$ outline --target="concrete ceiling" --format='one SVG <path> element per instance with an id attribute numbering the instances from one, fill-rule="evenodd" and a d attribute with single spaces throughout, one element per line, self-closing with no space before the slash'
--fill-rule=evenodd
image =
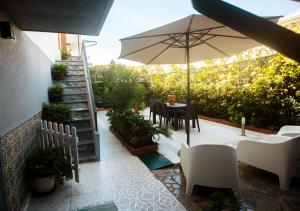
<path id="1" fill-rule="evenodd" d="M 113 0 L 2 0 L 0 6 L 0 10 L 12 20 L 20 29 L 28 31 L 60 32 L 70 33 L 71 34 L 94 35 L 98 35 L 104 23 L 110 9 L 113 3 Z"/>

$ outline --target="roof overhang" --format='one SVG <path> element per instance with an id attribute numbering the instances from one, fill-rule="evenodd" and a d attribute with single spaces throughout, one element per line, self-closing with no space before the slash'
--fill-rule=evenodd
<path id="1" fill-rule="evenodd" d="M 27 1 L 19 0 L 3 0 L 0 5 L 0 10 L 22 30 L 27 31 L 59 32 L 74 34 L 93 35 L 98 35 L 103 25 L 113 3 L 113 0 L 90 0 L 86 1 L 80 0 L 25 0 Z"/>

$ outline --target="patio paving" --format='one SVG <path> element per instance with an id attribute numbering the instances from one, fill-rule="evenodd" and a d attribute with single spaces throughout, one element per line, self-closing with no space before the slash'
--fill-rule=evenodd
<path id="1" fill-rule="evenodd" d="M 119 210 L 186 210 L 202 210 L 210 205 L 211 201 L 208 195 L 203 194 L 202 188 L 197 186 L 194 190 L 192 197 L 185 195 L 185 180 L 179 165 L 159 170 L 150 171 L 136 156 L 132 156 L 120 143 L 108 129 L 108 124 L 106 120 L 105 110 L 98 113 L 98 125 L 100 130 L 101 146 L 101 161 L 99 162 L 80 164 L 80 185 L 72 181 L 67 183 L 62 187 L 57 189 L 55 193 L 49 196 L 42 198 L 33 198 L 29 206 L 29 210 L 74 210 L 88 205 L 99 204 L 112 201 L 116 204 Z M 243 202 L 241 207 L 245 210 L 260 210 L 264 211 L 281 210 L 300 210 L 300 182 L 297 180 L 293 181 L 290 191 L 283 191 L 279 189 L 278 180 L 277 176 L 244 164 L 240 164 L 240 179 Z M 200 120 L 201 133 L 195 129 L 191 129 L 191 146 L 207 143 L 212 143 L 227 144 L 235 147 L 240 140 L 248 138 L 257 139 L 266 135 L 261 133 L 246 131 L 247 137 L 241 136 L 241 132 L 239 128 L 228 126 L 203 120 Z M 176 131 L 170 128 L 172 135 L 172 139 L 161 137 L 159 148 L 159 152 L 176 164 L 180 162 L 178 155 L 181 144 L 186 141 L 186 135 L 183 129 Z M 147 108 L 142 113 L 146 116 L 150 113 Z"/>
<path id="2" fill-rule="evenodd" d="M 120 211 L 149 210 L 157 211 L 160 210 L 179 210 L 186 210 L 184 207 L 176 198 L 152 173 L 136 156 L 132 156 L 120 143 L 109 130 L 106 120 L 105 112 L 98 112 L 98 126 L 100 130 L 101 150 L 101 161 L 97 162 L 80 164 L 80 183 L 78 184 L 72 181 L 67 183 L 62 187 L 58 188 L 53 194 L 42 198 L 33 198 L 30 203 L 28 209 L 30 211 L 38 211 L 43 210 L 60 211 L 75 210 L 86 206 L 100 204 L 113 201 Z"/>

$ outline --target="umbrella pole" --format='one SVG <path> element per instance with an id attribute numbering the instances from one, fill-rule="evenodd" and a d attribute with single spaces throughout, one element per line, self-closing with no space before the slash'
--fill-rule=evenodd
<path id="1" fill-rule="evenodd" d="M 189 39 L 189 34 L 187 31 L 186 36 L 186 55 L 187 73 L 187 106 L 186 121 L 186 125 L 187 141 L 187 145 L 190 146 L 190 56 Z"/>

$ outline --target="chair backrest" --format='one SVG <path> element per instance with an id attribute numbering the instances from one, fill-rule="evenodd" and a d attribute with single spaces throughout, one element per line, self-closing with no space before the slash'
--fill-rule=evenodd
<path id="1" fill-rule="evenodd" d="M 156 114 L 158 115 L 162 115 L 163 111 L 163 104 L 160 102 L 154 102 L 155 104 Z"/>
<path id="2" fill-rule="evenodd" d="M 192 147 L 187 147 L 187 145 L 183 143 L 181 153 L 182 167 L 186 176 L 190 177 L 190 179 L 198 181 L 209 186 L 216 187 L 226 187 L 227 184 L 233 183 L 237 183 L 239 177 L 237 161 L 237 154 L 235 149 L 229 146 L 225 145 L 219 145 L 215 144 L 209 145 L 200 145 Z"/>
<path id="3" fill-rule="evenodd" d="M 282 127 L 281 127 L 277 134 L 278 135 L 285 135 L 292 136 L 294 134 L 295 136 L 300 135 L 300 126 L 292 125 L 287 125 Z"/>
<path id="4" fill-rule="evenodd" d="M 190 106 L 186 108 L 186 114 L 189 115 L 189 119 L 192 119 L 197 118 L 198 112 L 198 110 L 197 105 L 192 103 L 193 104 L 188 105 Z"/>

